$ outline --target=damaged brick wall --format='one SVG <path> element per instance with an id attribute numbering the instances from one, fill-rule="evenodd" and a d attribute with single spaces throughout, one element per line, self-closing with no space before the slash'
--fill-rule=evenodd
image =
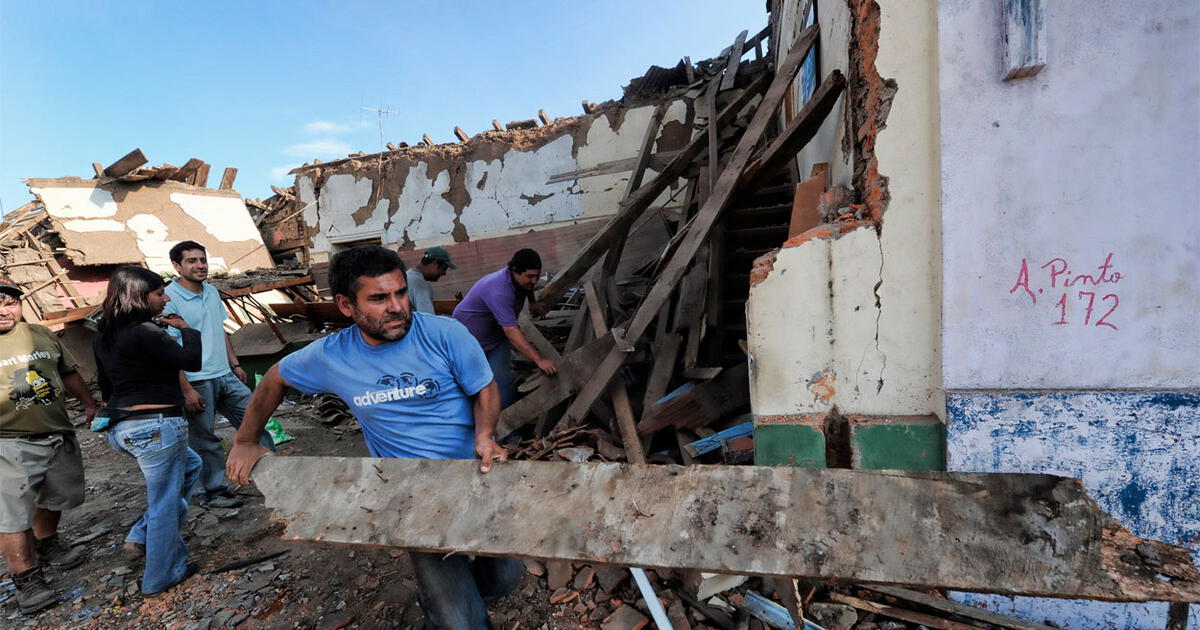
<path id="1" fill-rule="evenodd" d="M 881 174 L 875 150 L 878 135 L 884 128 L 899 85 L 894 78 L 882 78 L 876 67 L 878 54 L 881 23 L 880 7 L 875 0 L 846 0 L 851 12 L 848 81 L 848 92 L 850 96 L 850 116 L 848 123 L 853 126 L 846 138 L 851 140 L 853 156 L 853 188 L 859 201 L 866 206 L 868 218 L 879 223 L 890 199 L 887 176 Z"/>

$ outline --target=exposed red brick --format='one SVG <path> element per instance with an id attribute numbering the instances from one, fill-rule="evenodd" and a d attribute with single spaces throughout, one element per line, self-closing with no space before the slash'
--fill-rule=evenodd
<path id="1" fill-rule="evenodd" d="M 876 0 L 848 0 L 851 14 L 850 35 L 850 66 L 848 70 L 848 91 L 850 102 L 854 164 L 853 184 L 868 212 L 866 216 L 878 224 L 890 200 L 887 177 L 880 174 L 878 160 L 875 154 L 875 145 L 879 133 L 885 126 L 890 107 L 898 88 L 895 80 L 882 78 L 875 65 L 878 56 L 881 21 L 880 9 Z"/>

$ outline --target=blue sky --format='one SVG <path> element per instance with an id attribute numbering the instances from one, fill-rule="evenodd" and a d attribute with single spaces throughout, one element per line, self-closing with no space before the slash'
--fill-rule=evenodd
<path id="1" fill-rule="evenodd" d="M 715 56 L 744 28 L 752 35 L 766 25 L 765 0 L 654 0 L 462 2 L 411 1 L 132 3 L 1 0 L 0 5 L 0 202 L 7 213 L 32 199 L 20 177 L 92 176 L 91 162 L 109 163 L 138 146 L 153 164 L 182 164 L 192 156 L 213 164 L 209 184 L 215 186 L 225 165 L 240 169 L 235 187 L 246 197 L 267 197 L 270 184 L 291 185 L 285 170 L 318 157 L 325 160 L 381 149 L 377 116 L 360 108 L 381 106 L 395 112 L 383 119 L 384 142 L 416 142 L 426 132 L 437 142 L 452 142 L 455 124 L 472 134 L 488 129 L 491 122 L 535 118 L 540 107 L 552 117 L 579 115 L 581 99 L 597 102 L 620 97 L 620 87 L 652 65 L 671 66 L 686 54 L 694 60 Z"/>

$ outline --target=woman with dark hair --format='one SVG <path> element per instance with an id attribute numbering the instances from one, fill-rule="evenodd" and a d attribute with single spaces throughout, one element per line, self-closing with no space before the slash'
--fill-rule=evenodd
<path id="1" fill-rule="evenodd" d="M 136 459 L 147 484 L 147 509 L 127 535 L 125 548 L 146 555 L 141 589 L 146 595 L 162 592 L 194 574 L 198 565 L 188 561 L 188 552 L 180 532 L 187 519 L 188 502 L 202 465 L 199 456 L 188 447 L 188 426 L 182 414 L 183 396 L 179 379 L 180 370 L 196 371 L 202 362 L 200 332 L 190 329 L 179 315 L 160 315 L 170 298 L 164 294 L 164 281 L 156 274 L 142 267 L 126 266 L 117 269 L 110 278 L 98 333 L 93 341 L 101 392 L 106 405 L 95 421 L 92 428 L 107 432 L 111 447 Z M 165 332 L 166 325 L 181 330 L 182 346 Z"/>

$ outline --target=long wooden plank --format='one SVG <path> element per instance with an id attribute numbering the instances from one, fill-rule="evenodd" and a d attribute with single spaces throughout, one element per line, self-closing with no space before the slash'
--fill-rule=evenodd
<path id="1" fill-rule="evenodd" d="M 750 190 L 763 186 L 765 182 L 795 158 L 797 154 L 819 130 L 825 119 L 833 109 L 846 85 L 846 80 L 840 71 L 835 70 L 819 85 L 812 97 L 778 137 L 773 140 L 753 166 L 744 177 L 745 187 Z"/>
<path id="2" fill-rule="evenodd" d="M 584 383 L 588 382 L 591 377 L 594 366 L 606 356 L 613 347 L 613 339 L 610 334 L 595 340 L 563 358 L 557 365 L 558 374 L 533 392 L 502 411 L 498 424 L 497 434 L 502 435 L 533 421 L 548 409 L 566 400 L 580 390 Z"/>
<path id="3" fill-rule="evenodd" d="M 219 186 L 219 190 L 232 190 L 238 169 L 234 167 L 225 167 Z"/>
<path id="4" fill-rule="evenodd" d="M 640 156 L 611 161 L 602 162 L 592 167 L 550 175 L 545 183 L 549 184 L 633 170 L 637 166 Z M 659 170 L 678 155 L 678 151 L 664 151 L 650 154 L 648 166 L 652 169 Z"/>
<path id="5" fill-rule="evenodd" d="M 622 201 L 628 200 L 635 191 L 641 187 L 659 131 L 667 110 L 667 103 L 657 106 L 647 127 L 636 163 L 631 174 Z M 625 239 L 618 239 L 609 247 L 603 266 L 604 276 L 610 278 L 615 275 L 624 247 Z"/>
<path id="6" fill-rule="evenodd" d="M 543 310 L 549 310 L 567 290 L 576 284 L 579 279 L 616 240 L 624 238 L 631 226 L 671 183 L 676 181 L 700 153 L 706 144 L 704 134 L 697 134 L 654 179 L 644 185 L 622 202 L 620 210 L 577 254 L 542 291 L 537 304 Z M 722 125 L 733 119 L 758 93 L 765 81 L 763 74 L 717 117 L 715 124 Z"/>
<path id="7" fill-rule="evenodd" d="M 866 587 L 877 592 L 963 617 L 985 622 L 993 625 L 1014 630 L 1055 630 L 1050 626 L 1015 618 L 947 599 L 899 587 L 883 586 Z"/>
<path id="8" fill-rule="evenodd" d="M 376 545 L 433 551 L 702 570 L 712 572 L 919 586 L 1005 594 L 1127 601 L 1200 601 L 1200 575 L 1187 548 L 1136 538 L 1100 509 L 1078 480 L 1047 475 L 885 471 L 786 467 L 678 466 L 516 461 L 497 466 L 484 476 L 472 460 L 276 457 L 263 458 L 252 474 L 276 520 L 286 522 L 285 539 Z"/>
<path id="9" fill-rule="evenodd" d="M 697 385 L 678 395 L 658 404 L 644 412 L 638 431 L 641 435 L 647 435 L 667 426 L 686 428 L 705 426 L 749 404 L 748 365 L 744 363 L 724 371 L 714 379 Z"/>
<path id="10" fill-rule="evenodd" d="M 197 172 L 204 163 L 203 161 L 197 158 L 190 158 L 179 170 L 169 177 L 169 179 L 179 181 L 187 181 L 193 174 Z"/>
<path id="11" fill-rule="evenodd" d="M 618 378 L 610 383 L 608 392 L 613 405 L 617 425 L 628 462 L 635 463 L 645 463 L 646 459 L 638 434 L 629 396 L 624 383 Z M 593 331 L 597 338 L 604 336 L 608 329 L 601 293 L 597 290 L 594 282 L 590 281 L 586 287 L 585 295 Z"/>
<path id="12" fill-rule="evenodd" d="M 769 88 L 721 175 L 715 188 L 704 202 L 670 260 L 663 268 L 653 286 L 624 330 L 625 340 L 618 340 L 617 348 L 639 339 L 667 301 L 723 212 L 728 206 L 755 149 L 765 133 L 798 71 L 804 58 L 817 40 L 820 27 L 813 25 L 801 32 L 784 62 L 780 64 Z M 567 412 L 578 418 L 601 394 L 605 385 L 625 361 L 621 351 L 615 350 L 596 369 L 595 378 L 582 389 Z"/>
<path id="13" fill-rule="evenodd" d="M 733 45 L 730 50 L 730 53 L 720 86 L 721 91 L 731 89 L 735 86 L 736 75 L 740 64 L 740 60 L 744 53 L 745 42 L 748 35 L 748 30 L 743 30 L 738 34 Z"/>
<path id="14" fill-rule="evenodd" d="M 146 164 L 148 160 L 139 148 L 135 149 L 119 159 L 103 170 L 104 175 L 115 178 L 125 175 L 142 165 Z"/>
<path id="15" fill-rule="evenodd" d="M 979 630 L 978 626 L 960 623 L 926 614 L 878 603 L 834 592 L 829 595 L 833 601 L 854 607 L 860 610 L 888 617 L 919 624 L 941 630 Z"/>

